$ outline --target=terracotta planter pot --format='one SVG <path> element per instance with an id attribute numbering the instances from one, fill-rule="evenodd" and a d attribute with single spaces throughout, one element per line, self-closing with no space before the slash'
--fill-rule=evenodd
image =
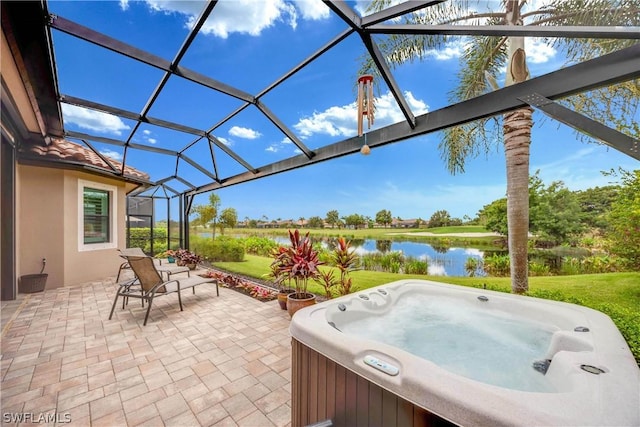
<path id="1" fill-rule="evenodd" d="M 197 266 L 197 264 L 193 263 L 189 264 L 187 264 L 187 267 L 191 270 L 195 270 Z"/>
<path id="2" fill-rule="evenodd" d="M 287 310 L 291 318 L 298 310 L 299 310 L 305 307 L 316 304 L 316 295 L 310 293 L 302 294 L 291 293 L 287 297 Z"/>
<path id="3" fill-rule="evenodd" d="M 287 301 L 288 293 L 279 292 L 277 295 L 277 299 L 280 307 L 282 310 L 286 310 L 287 308 Z"/>
<path id="4" fill-rule="evenodd" d="M 283 310 L 287 310 L 287 301 L 288 295 L 294 292 L 293 290 L 289 289 L 283 289 L 278 292 L 277 297 L 278 302 L 281 309 Z"/>

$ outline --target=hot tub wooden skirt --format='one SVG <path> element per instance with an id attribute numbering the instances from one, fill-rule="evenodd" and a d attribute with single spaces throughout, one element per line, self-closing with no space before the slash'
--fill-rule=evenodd
<path id="1" fill-rule="evenodd" d="M 382 426 L 386 427 L 403 426 L 453 426 L 449 422 L 367 380 L 296 340 L 292 338 L 292 427 L 300 427 L 330 421 L 332 426 Z"/>

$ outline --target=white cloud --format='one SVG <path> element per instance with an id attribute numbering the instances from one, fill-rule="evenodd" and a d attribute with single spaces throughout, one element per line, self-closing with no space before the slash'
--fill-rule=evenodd
<path id="1" fill-rule="evenodd" d="M 122 159 L 122 154 L 113 150 L 107 149 L 105 149 L 100 151 L 101 154 L 107 157 L 117 161 L 121 161 Z"/>
<path id="2" fill-rule="evenodd" d="M 448 60 L 458 58 L 462 55 L 464 48 L 464 41 L 461 39 L 459 39 L 449 43 L 442 49 L 432 49 L 426 52 L 426 56 L 430 56 L 437 60 Z"/>
<path id="3" fill-rule="evenodd" d="M 332 106 L 321 112 L 315 112 L 309 117 L 305 117 L 300 120 L 293 126 L 300 134 L 303 139 L 311 136 L 315 134 L 326 134 L 332 136 L 339 136 L 350 137 L 355 135 L 357 131 L 357 111 L 356 102 L 341 106 Z M 375 119 L 373 129 L 402 121 L 404 117 L 391 93 L 391 91 L 376 99 L 376 106 Z M 428 110 L 428 106 L 424 101 L 416 99 L 411 92 L 407 91 L 404 95 L 413 113 L 416 115 L 425 114 Z"/>
<path id="4" fill-rule="evenodd" d="M 548 44 L 543 40 L 538 38 L 525 38 L 525 48 L 528 62 L 536 64 L 539 63 L 545 63 L 554 58 L 556 54 L 556 50 L 552 46 Z"/>
<path id="5" fill-rule="evenodd" d="M 330 10 L 324 3 L 319 0 L 300 0 L 295 3 L 295 5 L 301 13 L 303 19 L 316 20 L 320 20 L 329 18 L 330 14 Z"/>
<path id="6" fill-rule="evenodd" d="M 120 0 L 119 3 L 121 10 L 125 11 L 128 10 L 129 6 L 129 1 L 127 0 Z"/>
<path id="7" fill-rule="evenodd" d="M 289 20 L 295 22 L 295 17 L 291 17 L 291 9 L 283 0 L 266 0 L 262 1 L 242 0 L 236 0 L 234 1 L 223 1 L 218 3 L 210 18 L 203 27 L 203 32 L 212 34 L 222 38 L 227 38 L 229 34 L 234 32 L 248 34 L 254 36 L 260 35 L 263 30 L 272 26 L 277 21 L 287 17 L 282 15 L 289 15 Z M 196 17 L 190 17 L 191 25 Z"/>
<path id="8" fill-rule="evenodd" d="M 231 146 L 233 145 L 232 141 L 226 138 L 222 137 L 220 137 L 216 136 L 217 139 L 223 144 L 227 146 Z"/>
<path id="9" fill-rule="evenodd" d="M 115 135 L 121 135 L 123 131 L 131 128 L 126 124 L 117 116 L 68 104 L 62 103 L 62 110 L 64 121 L 68 124 L 74 124 L 80 127 L 80 128 L 102 133 L 107 133 Z"/>
<path id="10" fill-rule="evenodd" d="M 251 139 L 251 140 L 259 138 L 261 135 L 261 133 L 252 129 L 237 126 L 233 126 L 229 131 L 229 135 L 245 139 Z"/>
<path id="11" fill-rule="evenodd" d="M 284 149 L 293 143 L 288 137 L 284 137 L 280 142 L 277 142 L 272 144 L 264 150 L 269 152 L 276 153 Z M 300 153 L 299 149 L 297 152 Z"/>
<path id="12" fill-rule="evenodd" d="M 440 263 L 437 263 L 431 260 L 428 264 L 428 274 L 434 276 L 447 276 L 446 270 L 444 265 Z"/>
<path id="13" fill-rule="evenodd" d="M 274 26 L 279 22 L 283 22 L 295 29 L 297 25 L 299 11 L 302 18 L 308 20 L 317 20 L 326 19 L 330 17 L 329 9 L 319 0 L 290 1 L 280 0 L 224 0 L 217 3 L 209 18 L 202 28 L 202 33 L 211 34 L 221 38 L 226 38 L 233 33 L 247 34 L 253 36 L 258 36 L 267 28 Z M 178 13 L 186 16 L 185 26 L 192 28 L 201 12 L 203 7 L 203 3 L 190 1 L 170 0 L 145 0 L 151 10 L 168 13 Z"/>
<path id="14" fill-rule="evenodd" d="M 465 248 L 464 251 L 465 255 L 467 255 L 482 258 L 485 252 L 475 248 Z"/>
<path id="15" fill-rule="evenodd" d="M 152 144 L 156 144 L 157 140 L 154 138 L 146 138 L 146 141 Z"/>
<path id="16" fill-rule="evenodd" d="M 144 131 L 143 129 L 143 134 L 146 135 L 150 135 L 151 133 L 151 131 L 147 129 L 145 129 Z"/>

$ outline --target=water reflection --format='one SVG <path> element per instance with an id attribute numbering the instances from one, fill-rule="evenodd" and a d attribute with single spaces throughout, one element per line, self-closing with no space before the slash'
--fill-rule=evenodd
<path id="1" fill-rule="evenodd" d="M 428 271 L 430 275 L 441 276 L 468 276 L 465 270 L 465 264 L 468 258 L 474 258 L 482 262 L 484 251 L 474 248 L 464 248 L 450 247 L 444 244 L 433 245 L 428 243 L 369 239 L 352 239 L 351 244 L 358 255 L 364 255 L 376 252 L 383 253 L 388 253 L 394 251 L 402 252 L 404 255 L 423 260 L 427 260 L 428 264 Z M 335 238 L 326 238 L 322 240 L 322 246 L 328 249 L 332 249 Z M 289 239 L 282 237 L 274 237 L 275 241 L 280 244 L 288 244 Z M 486 274 L 481 270 L 475 274 L 483 277 Z"/>

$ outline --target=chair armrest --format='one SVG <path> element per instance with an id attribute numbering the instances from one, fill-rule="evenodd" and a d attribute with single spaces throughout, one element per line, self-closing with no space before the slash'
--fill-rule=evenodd
<path id="1" fill-rule="evenodd" d="M 148 294 L 152 294 L 155 296 L 156 293 L 163 294 L 167 294 L 175 292 L 180 292 L 180 284 L 178 280 L 172 279 L 174 280 L 168 280 L 164 282 L 160 283 L 156 285 L 150 290 L 146 293 Z M 171 289 L 170 290 L 169 285 L 175 282 L 176 284 L 176 289 Z M 164 286 L 165 290 L 164 292 L 158 292 L 158 290 Z"/>

